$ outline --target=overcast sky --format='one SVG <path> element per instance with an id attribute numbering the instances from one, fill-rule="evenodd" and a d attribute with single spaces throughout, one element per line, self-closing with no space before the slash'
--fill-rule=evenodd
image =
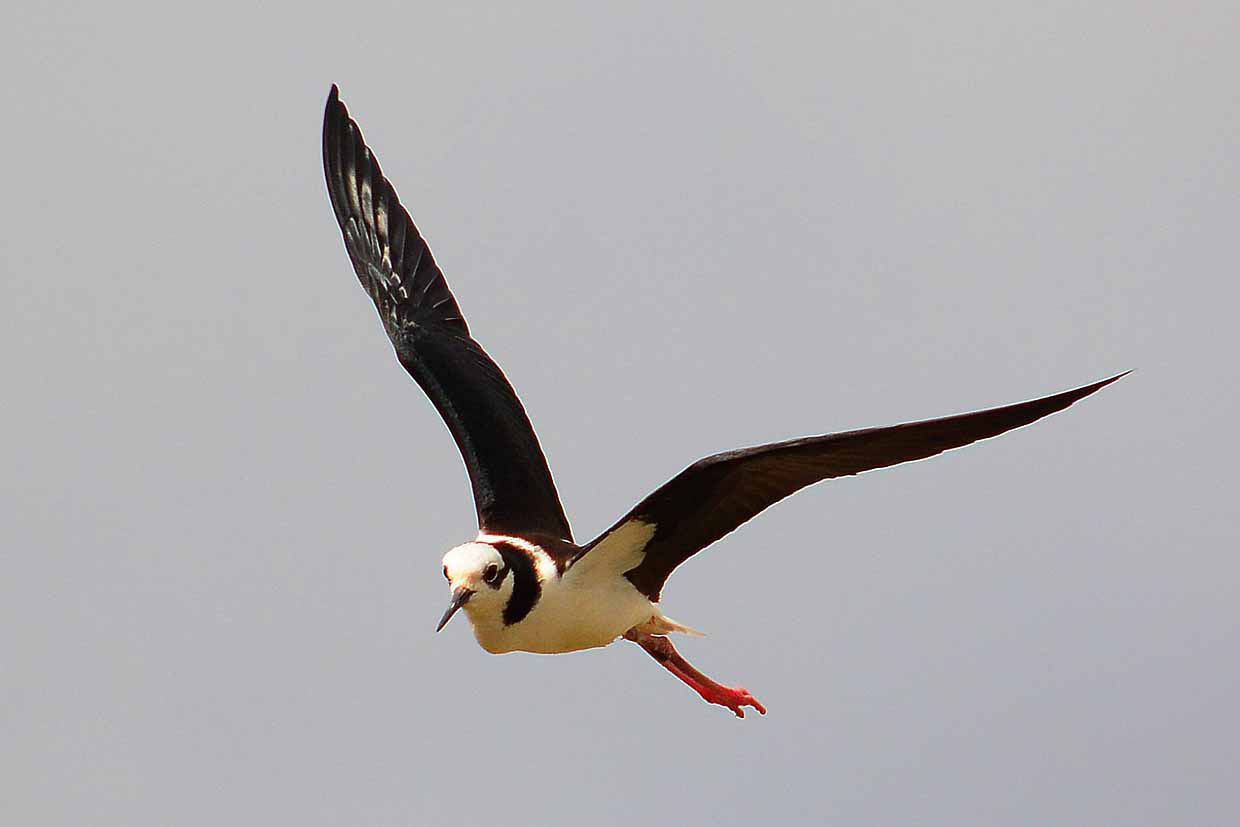
<path id="1" fill-rule="evenodd" d="M 1225 824 L 1240 820 L 1240 568 L 1236 505 L 1237 232 L 1240 227 L 1240 14 L 1234 2 L 820 4 L 754 16 L 755 4 L 504 4 L 24 4 L 9 8 L 0 27 L 5 169 L 0 243 L 3 458 L 0 468 L 0 822 L 16 825 L 665 824 Z M 461 621 L 432 634 L 448 597 L 438 559 L 476 530 L 465 472 L 445 426 L 399 365 L 349 265 L 323 188 L 319 146 L 323 102 L 334 81 L 437 255 L 476 336 L 507 371 L 532 416 L 580 542 L 589 539 L 683 466 L 708 453 L 771 440 L 930 417 L 1032 398 L 1135 368 L 1124 381 L 1038 424 L 939 458 L 809 488 L 680 568 L 663 594 L 668 614 L 709 633 L 680 647 L 707 675 L 749 687 L 771 712 L 741 721 L 701 701 L 630 643 L 572 656 L 485 655 Z"/>

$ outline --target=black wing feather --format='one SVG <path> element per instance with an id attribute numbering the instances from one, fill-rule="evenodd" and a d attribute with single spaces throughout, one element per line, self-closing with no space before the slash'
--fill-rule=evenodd
<path id="1" fill-rule="evenodd" d="M 474 339 L 435 259 L 368 147 L 333 85 L 324 116 L 323 157 L 328 193 L 353 266 L 361 284 L 373 300 L 400 362 L 429 396 L 455 438 L 470 476 L 480 528 L 497 534 L 540 534 L 571 541 L 571 532 L 547 464 L 525 410 L 501 370 Z"/>
<path id="2" fill-rule="evenodd" d="M 1126 375 L 1122 374 L 1084 387 L 1024 403 L 919 422 L 793 440 L 718 454 L 698 461 L 647 497 L 615 526 L 636 519 L 655 526 L 655 533 L 645 548 L 643 562 L 625 574 L 640 591 L 656 602 L 667 577 L 681 563 L 778 501 L 813 483 L 928 457 L 1028 424 L 1066 407 Z"/>

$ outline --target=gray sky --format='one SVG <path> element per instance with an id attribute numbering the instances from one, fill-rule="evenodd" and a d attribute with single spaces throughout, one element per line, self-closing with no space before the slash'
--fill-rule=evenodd
<path id="1" fill-rule="evenodd" d="M 0 26 L 5 136 L 0 347 L 4 364 L 0 614 L 0 823 L 48 825 L 387 824 L 782 824 L 1218 824 L 1238 820 L 1240 577 L 1236 520 L 1236 226 L 1240 208 L 1240 15 L 1234 3 L 935 3 L 752 13 L 752 7 L 522 4 L 519 11 L 405 2 L 376 6 L 19 3 Z M 400 368 L 348 264 L 321 181 L 319 134 L 323 101 L 334 80 L 436 253 L 477 336 L 504 367 L 530 410 L 580 540 L 590 538 L 684 465 L 707 453 L 770 440 L 928 417 L 1032 398 L 1136 367 L 1134 375 L 1059 416 L 958 453 L 805 490 L 691 561 L 663 593 L 668 614 L 710 633 L 681 650 L 711 676 L 750 687 L 771 714 L 741 722 L 705 704 L 628 643 L 574 656 L 485 655 L 461 622 L 431 633 L 447 599 L 439 555 L 474 534 L 472 502 L 456 448 L 427 400 Z"/>

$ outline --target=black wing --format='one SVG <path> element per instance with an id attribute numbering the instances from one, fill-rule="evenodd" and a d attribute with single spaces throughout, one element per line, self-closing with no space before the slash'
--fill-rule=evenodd
<path id="1" fill-rule="evenodd" d="M 428 248 L 367 145 L 333 85 L 326 105 L 323 133 L 323 157 L 328 193 L 358 279 L 375 304 L 399 360 L 428 395 L 450 429 L 465 462 L 472 486 L 480 528 L 494 533 L 515 534 L 539 533 L 571 541 L 571 532 L 547 464 L 524 408 L 501 370 L 471 336 L 459 308 Z"/>
<path id="2" fill-rule="evenodd" d="M 1125 375 L 1120 376 L 1037 400 L 987 410 L 912 423 L 793 440 L 718 454 L 698 461 L 647 497 L 612 529 L 587 547 L 592 549 L 615 530 L 634 520 L 655 527 L 640 562 L 625 575 L 644 594 L 656 602 L 667 577 L 681 563 L 778 501 L 815 482 L 929 457 L 1030 423 L 1065 408 Z"/>

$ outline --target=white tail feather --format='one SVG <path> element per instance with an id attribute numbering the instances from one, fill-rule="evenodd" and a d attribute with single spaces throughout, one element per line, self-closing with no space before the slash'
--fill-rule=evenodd
<path id="1" fill-rule="evenodd" d="M 705 633 L 680 623 L 660 613 L 652 618 L 645 631 L 655 634 L 681 633 L 689 636 L 704 637 Z"/>

